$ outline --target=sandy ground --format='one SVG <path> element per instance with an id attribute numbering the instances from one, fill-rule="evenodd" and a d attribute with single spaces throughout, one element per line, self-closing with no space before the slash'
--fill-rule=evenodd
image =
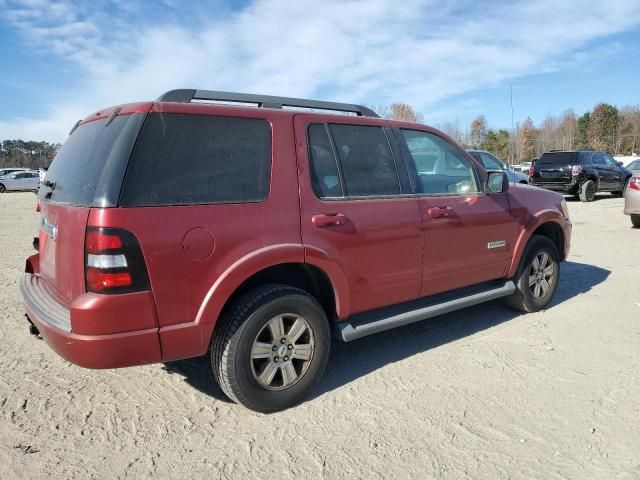
<path id="1" fill-rule="evenodd" d="M 640 479 L 640 231 L 631 229 L 629 219 L 622 214 L 622 200 L 604 195 L 593 204 L 569 203 L 575 227 L 572 254 L 562 268 L 560 285 L 553 306 L 545 312 L 520 316 L 495 302 L 347 344 L 335 343 L 326 377 L 308 401 L 285 412 L 267 416 L 253 413 L 227 401 L 214 383 L 203 360 L 104 371 L 83 370 L 59 358 L 43 342 L 28 335 L 17 285 L 38 222 L 33 193 L 0 194 L 0 478 L 243 478 L 433 478 Z"/>

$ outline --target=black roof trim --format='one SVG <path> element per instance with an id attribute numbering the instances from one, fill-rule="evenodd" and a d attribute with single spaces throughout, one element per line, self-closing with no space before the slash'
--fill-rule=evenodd
<path id="1" fill-rule="evenodd" d="M 359 116 L 380 118 L 377 114 L 370 109 L 361 105 L 333 102 L 275 96 L 229 92 L 186 89 L 179 89 L 169 91 L 158 97 L 157 101 L 164 102 L 169 102 L 188 103 L 194 100 L 233 102 L 255 104 L 260 107 L 267 108 L 299 107 L 304 108 L 354 113 Z"/>

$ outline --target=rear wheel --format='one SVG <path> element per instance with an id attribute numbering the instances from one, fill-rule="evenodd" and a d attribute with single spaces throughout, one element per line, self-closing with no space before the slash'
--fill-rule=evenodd
<path id="1" fill-rule="evenodd" d="M 513 280 L 516 285 L 516 292 L 505 299 L 508 305 L 517 310 L 524 312 L 534 312 L 544 309 L 551 301 L 556 290 L 559 276 L 559 267 L 558 254 L 555 244 L 548 238 L 534 234 L 527 245 Z"/>
<path id="2" fill-rule="evenodd" d="M 324 311 L 315 299 L 303 290 L 283 285 L 267 285 L 241 295 L 220 319 L 221 323 L 214 336 L 210 351 L 210 359 L 213 372 L 222 389 L 228 397 L 250 409 L 261 412 L 271 412 L 284 409 L 300 401 L 320 380 L 328 359 L 330 344 L 329 324 Z"/>
<path id="3" fill-rule="evenodd" d="M 596 191 L 596 183 L 592 180 L 587 180 L 581 185 L 579 193 L 579 197 L 582 202 L 590 202 L 595 199 Z"/>
<path id="4" fill-rule="evenodd" d="M 631 221 L 633 226 L 637 228 L 640 228 L 640 215 L 636 214 L 633 214 L 629 217 L 631 217 Z"/>
<path id="5" fill-rule="evenodd" d="M 0 193 L 4 193 L 6 190 L 6 188 L 4 184 L 0 184 Z"/>

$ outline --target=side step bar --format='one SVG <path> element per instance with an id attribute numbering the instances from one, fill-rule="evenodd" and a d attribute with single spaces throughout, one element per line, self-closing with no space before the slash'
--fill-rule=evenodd
<path id="1" fill-rule="evenodd" d="M 355 315 L 344 321 L 336 324 L 340 338 L 346 342 L 393 328 L 423 320 L 510 295 L 516 291 L 515 283 L 508 281 L 492 282 L 439 295 L 403 304 Z"/>

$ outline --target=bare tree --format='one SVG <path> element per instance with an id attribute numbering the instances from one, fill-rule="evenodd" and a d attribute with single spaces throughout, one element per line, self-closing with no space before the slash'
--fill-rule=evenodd
<path id="1" fill-rule="evenodd" d="M 484 115 L 480 115 L 471 122 L 470 127 L 470 139 L 471 145 L 475 148 L 480 148 L 484 144 L 487 132 L 487 123 L 486 119 Z"/>

